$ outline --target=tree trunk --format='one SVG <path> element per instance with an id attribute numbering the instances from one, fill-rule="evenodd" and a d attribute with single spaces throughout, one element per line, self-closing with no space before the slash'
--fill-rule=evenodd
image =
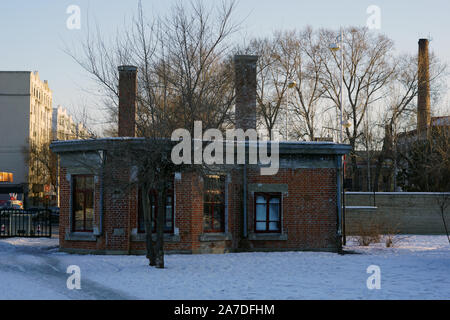
<path id="1" fill-rule="evenodd" d="M 355 152 L 350 155 L 351 159 L 352 175 L 352 187 L 353 191 L 360 191 L 359 174 L 359 172 L 357 166 L 357 160 Z"/>
<path id="2" fill-rule="evenodd" d="M 352 181 L 352 191 L 361 191 L 360 189 L 359 176 L 359 172 L 357 166 L 356 142 L 356 139 L 353 137 L 349 137 L 349 141 L 352 148 L 352 151 L 349 156 L 350 156 L 351 173 Z"/>
<path id="3" fill-rule="evenodd" d="M 166 182 L 164 182 L 164 186 L 158 193 L 158 210 L 156 218 L 156 230 L 157 236 L 155 250 L 155 256 L 156 268 L 164 268 L 164 229 L 165 223 L 166 207 L 167 191 Z"/>
<path id="4" fill-rule="evenodd" d="M 155 251 L 152 238 L 152 227 L 151 222 L 152 224 L 151 208 L 149 202 L 149 193 L 150 191 L 148 186 L 142 186 L 141 190 L 142 208 L 144 215 L 145 226 L 146 238 L 146 248 L 147 252 L 146 256 L 149 261 L 149 266 L 156 266 Z"/>
<path id="5" fill-rule="evenodd" d="M 443 222 L 446 233 L 449 243 L 450 245 L 450 238 L 446 222 L 445 217 L 445 208 L 441 208 L 441 215 Z"/>
<path id="6" fill-rule="evenodd" d="M 383 152 L 382 150 L 379 156 L 378 155 L 376 166 L 374 175 L 373 190 L 374 192 L 378 192 L 379 190 L 379 179 L 381 174 L 381 170 L 384 163 L 384 157 Z M 384 189 L 383 191 L 385 191 Z"/>

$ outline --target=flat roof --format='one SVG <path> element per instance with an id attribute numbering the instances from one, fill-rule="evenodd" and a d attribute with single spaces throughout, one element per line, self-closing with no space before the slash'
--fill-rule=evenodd
<path id="1" fill-rule="evenodd" d="M 136 144 L 137 146 L 146 140 L 146 138 L 120 137 L 112 137 L 108 138 L 104 138 L 81 140 L 53 141 L 51 144 L 51 150 L 56 153 L 77 152 L 84 152 L 110 149 L 124 143 Z M 268 147 L 275 142 L 279 143 L 279 154 L 322 154 L 343 155 L 348 154 L 351 150 L 351 146 L 347 144 L 339 144 L 332 142 L 319 142 L 299 141 L 267 141 Z M 257 141 L 247 141 L 245 143 L 247 147 L 254 145 Z M 177 141 L 172 141 L 174 145 L 178 143 Z M 234 144 L 243 143 L 235 141 Z M 226 143 L 233 143 L 233 142 L 223 141 Z M 204 143 L 208 143 L 210 141 L 204 141 Z M 169 143 L 167 147 L 171 147 Z"/>
<path id="2" fill-rule="evenodd" d="M 32 73 L 32 71 L 4 71 L 0 70 L 0 73 Z"/>

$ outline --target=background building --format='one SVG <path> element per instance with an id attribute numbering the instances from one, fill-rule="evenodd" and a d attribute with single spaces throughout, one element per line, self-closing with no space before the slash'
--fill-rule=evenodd
<path id="1" fill-rule="evenodd" d="M 429 39 L 419 39 L 418 45 L 417 76 L 417 92 L 416 129 L 402 132 L 395 132 L 389 126 L 385 126 L 385 133 L 381 150 L 354 150 L 353 153 L 356 158 L 356 166 L 354 170 L 356 174 L 352 175 L 351 169 L 346 171 L 346 190 L 351 191 L 366 191 L 394 192 L 403 191 L 411 187 L 411 183 L 405 176 L 405 172 L 409 172 L 410 164 L 423 165 L 423 169 L 436 167 L 437 164 L 441 165 L 449 156 L 444 154 L 448 148 L 448 140 L 450 129 L 450 115 L 432 117 L 430 74 Z M 412 150 L 417 154 L 428 154 L 439 146 L 438 153 L 428 158 L 412 159 Z M 429 149 L 417 150 L 418 144 L 426 141 L 430 142 Z M 346 168 L 351 168 L 352 164 L 350 158 L 346 160 Z M 438 161 L 439 157 L 443 157 L 443 161 Z M 429 180 L 429 173 L 424 176 Z M 439 190 L 426 190 L 430 191 L 441 191 Z M 418 170 L 417 175 L 422 170 Z"/>
<path id="2" fill-rule="evenodd" d="M 60 107 L 53 109 L 52 92 L 49 87 L 47 80 L 41 81 L 38 72 L 22 71 L 0 71 L 0 172 L 8 172 L 12 178 L 5 182 L 1 182 L 0 194 L 21 193 L 27 195 L 23 198 L 29 206 L 36 206 L 43 205 L 43 199 L 56 201 L 57 187 L 56 159 L 49 149 L 50 141 L 55 140 L 63 140 L 84 139 L 89 137 L 88 130 L 81 124 L 77 124 L 64 108 Z"/>
<path id="3" fill-rule="evenodd" d="M 40 165 L 35 163 L 30 166 L 28 151 L 31 145 L 39 145 L 49 143 L 51 139 L 52 97 L 52 93 L 46 80 L 41 81 L 38 72 L 22 71 L 0 71 L 0 110 L 1 114 L 0 121 L 0 165 L 1 171 L 11 172 L 13 176 L 13 184 L 22 186 L 29 190 L 29 197 L 41 191 L 42 187 L 36 174 L 39 170 Z"/>
<path id="4" fill-rule="evenodd" d="M 67 140 L 82 139 L 86 139 L 90 137 L 88 130 L 80 123 L 76 123 L 73 119 L 72 115 L 69 114 L 66 109 L 61 106 L 56 107 L 58 108 L 53 108 L 52 121 L 52 134 L 53 140 Z"/>

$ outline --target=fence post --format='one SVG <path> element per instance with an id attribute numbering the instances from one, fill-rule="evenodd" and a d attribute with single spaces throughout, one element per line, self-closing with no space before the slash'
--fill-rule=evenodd
<path id="1" fill-rule="evenodd" d="M 52 236 L 52 217 L 50 213 L 51 212 L 47 212 L 48 216 L 49 228 L 49 238 L 53 237 Z"/>

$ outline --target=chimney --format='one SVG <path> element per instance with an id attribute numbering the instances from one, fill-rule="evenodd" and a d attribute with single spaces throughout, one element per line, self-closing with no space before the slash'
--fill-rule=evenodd
<path id="1" fill-rule="evenodd" d="M 119 137 L 135 137 L 136 131 L 136 107 L 137 85 L 137 67 L 133 66 L 118 66 L 119 74 L 119 101 L 118 124 L 118 133 Z"/>
<path id="2" fill-rule="evenodd" d="M 243 129 L 244 131 L 248 129 L 256 129 L 256 88 L 257 84 L 256 77 L 256 64 L 259 56 L 247 55 L 237 55 L 234 57 L 235 69 L 235 84 L 236 94 L 235 115 L 235 129 Z"/>
<path id="3" fill-rule="evenodd" d="M 419 39 L 418 67 L 418 99 L 417 122 L 417 132 L 426 132 L 429 126 L 431 121 L 430 102 L 430 93 L 429 70 L 429 54 L 428 50 L 429 40 L 427 39 Z"/>

